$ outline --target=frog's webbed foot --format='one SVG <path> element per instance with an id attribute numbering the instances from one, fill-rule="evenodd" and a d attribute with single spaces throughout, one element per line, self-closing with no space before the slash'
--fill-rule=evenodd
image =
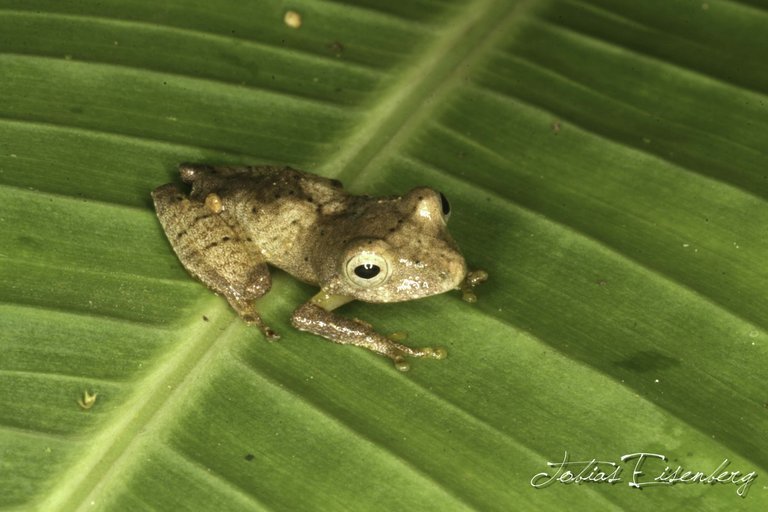
<path id="1" fill-rule="evenodd" d="M 269 341 L 276 341 L 280 339 L 280 335 L 270 327 L 264 323 L 260 316 L 254 316 L 247 314 L 241 314 L 241 317 L 246 324 L 258 327 L 267 339 Z"/>
<path id="2" fill-rule="evenodd" d="M 392 341 L 392 345 L 395 353 L 395 357 L 390 356 L 393 360 L 397 368 L 403 371 L 409 370 L 409 365 L 403 356 L 405 355 L 416 357 L 424 357 L 438 359 L 443 359 L 448 356 L 446 349 L 442 347 L 430 347 L 414 348 L 401 344 L 407 337 L 407 333 L 403 331 L 399 331 L 388 334 L 387 338 Z"/>
<path id="3" fill-rule="evenodd" d="M 269 342 L 280 340 L 281 336 L 270 327 L 266 325 L 259 319 L 259 321 L 250 321 L 247 319 L 245 319 L 246 323 L 250 325 L 254 325 L 258 327 Z"/>
<path id="4" fill-rule="evenodd" d="M 477 302 L 477 297 L 473 289 L 480 284 L 484 282 L 488 279 L 488 273 L 482 269 L 468 272 L 464 280 L 461 284 L 459 288 L 462 292 L 462 299 L 467 302 L 472 303 Z"/>
<path id="5" fill-rule="evenodd" d="M 298 308 L 292 316 L 292 323 L 297 329 L 313 333 L 340 344 L 349 344 L 363 347 L 390 358 L 398 370 L 407 371 L 410 367 L 406 356 L 442 359 L 446 357 L 447 353 L 445 349 L 440 347 L 432 347 L 414 348 L 401 344 L 389 337 L 384 336 L 374 331 L 370 324 L 355 319 L 351 319 L 339 316 L 310 301 Z"/>
<path id="6" fill-rule="evenodd" d="M 415 348 L 406 346 L 396 342 L 391 338 L 386 338 L 391 342 L 385 346 L 385 351 L 371 349 L 386 356 L 393 360 L 395 367 L 401 371 L 409 371 L 410 365 L 404 356 L 407 356 L 440 359 L 444 359 L 448 356 L 446 349 L 442 347 L 429 347 Z"/>

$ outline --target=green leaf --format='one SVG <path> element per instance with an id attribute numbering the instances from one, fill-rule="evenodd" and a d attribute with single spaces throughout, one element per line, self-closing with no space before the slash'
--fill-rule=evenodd
<path id="1" fill-rule="evenodd" d="M 768 262 L 768 5 L 761 1 L 497 0 L 210 1 L 206 2 L 0 0 L 0 424 L 0 508 L 48 510 L 556 510 L 682 510 L 765 509 L 766 505 L 768 394 L 766 390 Z M 397 305 L 349 304 L 340 313 L 372 322 L 380 332 L 407 331 L 414 345 L 443 344 L 450 353 L 445 361 L 413 361 L 411 373 L 399 374 L 385 358 L 292 330 L 288 318 L 315 291 L 276 270 L 273 290 L 258 306 L 283 339 L 273 344 L 240 321 L 224 301 L 188 276 L 171 250 L 152 210 L 149 191 L 178 177 L 175 168 L 181 161 L 286 164 L 341 180 L 355 193 L 396 194 L 423 183 L 443 191 L 452 202 L 451 230 L 471 265 L 491 274 L 472 306 L 453 293 Z M 530 485 L 535 474 L 549 472 L 567 453 L 571 461 L 601 460 L 601 470 L 621 467 L 620 483 Z M 678 466 L 731 481 L 631 488 L 636 459 L 622 462 L 620 456 L 641 452 L 667 456 L 664 462 L 650 455 L 637 479 L 643 483 Z M 302 15 L 298 30 L 282 22 L 287 9 Z M 90 409 L 78 405 L 85 393 L 98 393 Z"/>

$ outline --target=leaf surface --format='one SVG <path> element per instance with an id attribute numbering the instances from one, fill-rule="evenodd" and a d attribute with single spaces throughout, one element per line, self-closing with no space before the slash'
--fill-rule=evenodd
<path id="1" fill-rule="evenodd" d="M 695 500 L 697 510 L 765 509 L 768 415 L 765 297 L 768 293 L 768 94 L 768 11 L 764 2 L 472 0 L 199 2 L 0 0 L 0 232 L 0 508 L 43 510 L 556 510 L 681 510 Z M 453 293 L 398 305 L 349 304 L 340 313 L 370 321 L 381 332 L 407 331 L 413 345 L 442 344 L 450 351 L 445 361 L 413 361 L 411 373 L 401 375 L 384 358 L 291 330 L 290 313 L 315 291 L 276 270 L 273 289 L 258 305 L 283 338 L 270 344 L 181 268 L 153 214 L 149 191 L 176 178 L 175 166 L 181 161 L 285 164 L 341 179 L 353 193 L 392 195 L 424 183 L 442 191 L 452 200 L 451 230 L 470 264 L 491 274 L 472 306 Z M 665 455 L 667 460 L 648 459 L 641 482 L 678 467 L 710 475 L 727 459 L 727 471 L 757 472 L 756 481 L 630 488 L 636 458 L 622 464 L 620 456 L 640 452 Z M 621 483 L 531 486 L 531 479 L 567 454 L 572 461 L 603 460 L 621 466 Z M 302 26 L 293 30 L 282 21 L 288 8 L 301 14 Z M 98 393 L 93 407 L 84 411 L 77 403 L 85 391 Z"/>

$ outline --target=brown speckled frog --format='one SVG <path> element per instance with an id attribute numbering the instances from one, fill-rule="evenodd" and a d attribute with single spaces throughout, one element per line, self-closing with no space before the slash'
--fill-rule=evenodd
<path id="1" fill-rule="evenodd" d="M 152 193 L 158 217 L 173 248 L 185 268 L 215 292 L 224 296 L 246 323 L 257 325 L 270 340 L 279 336 L 263 322 L 252 302 L 270 291 L 271 281 L 267 263 L 281 269 L 301 280 L 320 287 L 321 291 L 292 314 L 293 326 L 339 343 L 361 346 L 391 358 L 399 370 L 409 369 L 405 356 L 444 358 L 447 352 L 441 348 L 412 348 L 399 343 L 403 336 L 382 336 L 365 322 L 336 315 L 331 311 L 352 300 L 381 303 L 411 300 L 459 288 L 464 291 L 464 299 L 472 303 L 476 297 L 470 289 L 487 278 L 485 271 L 468 272 L 464 259 L 445 226 L 451 209 L 444 195 L 426 187 L 415 188 L 403 196 L 381 197 L 357 196 L 346 193 L 339 182 L 285 167 L 218 167 L 184 164 L 178 167 L 183 181 L 192 185 L 191 194 L 185 196 L 172 184 L 161 186 Z"/>

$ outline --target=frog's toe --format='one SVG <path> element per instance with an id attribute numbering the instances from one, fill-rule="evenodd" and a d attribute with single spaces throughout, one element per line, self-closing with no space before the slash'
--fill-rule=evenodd
<path id="1" fill-rule="evenodd" d="M 388 338 L 396 342 L 404 341 L 408 336 L 407 332 L 403 331 L 396 331 L 398 332 L 389 333 Z"/>
<path id="2" fill-rule="evenodd" d="M 242 319 L 246 324 L 250 326 L 254 326 L 258 327 L 267 339 L 269 341 L 275 341 L 280 339 L 280 335 L 270 327 L 264 324 L 260 317 L 256 315 L 250 314 L 243 314 Z"/>
<path id="3" fill-rule="evenodd" d="M 392 358 L 395 366 L 398 371 L 404 372 L 409 371 L 410 365 L 408 361 L 403 356 L 399 355 Z"/>
<path id="4" fill-rule="evenodd" d="M 462 292 L 462 299 L 467 302 L 474 303 L 477 301 L 477 297 L 472 288 L 474 288 L 488 279 L 488 273 L 483 270 L 478 270 L 474 271 L 468 272 L 464 280 L 461 284 L 459 288 Z"/>
<path id="5" fill-rule="evenodd" d="M 269 342 L 270 341 L 276 341 L 280 339 L 280 335 L 268 326 L 263 326 L 262 331 Z"/>
<path id="6" fill-rule="evenodd" d="M 210 166 L 203 165 L 199 164 L 187 163 L 182 163 L 178 165 L 178 171 L 182 179 L 186 183 L 192 183 L 198 179 L 210 169 Z"/>
<path id="7" fill-rule="evenodd" d="M 445 359 L 447 356 L 447 352 L 445 348 L 441 347 L 424 347 L 418 350 L 418 354 L 414 354 L 420 357 L 439 359 Z"/>
<path id="8" fill-rule="evenodd" d="M 404 350 L 395 352 L 390 354 L 390 358 L 392 359 L 395 366 L 398 370 L 404 372 L 410 370 L 410 363 L 405 359 L 405 354 L 415 357 L 426 358 L 431 358 L 440 360 L 447 358 L 447 352 L 445 348 L 441 347 L 426 347 L 415 349 L 404 346 Z"/>
<path id="9" fill-rule="evenodd" d="M 430 356 L 435 359 L 441 360 L 446 358 L 447 356 L 447 350 L 443 347 L 434 347 Z"/>

